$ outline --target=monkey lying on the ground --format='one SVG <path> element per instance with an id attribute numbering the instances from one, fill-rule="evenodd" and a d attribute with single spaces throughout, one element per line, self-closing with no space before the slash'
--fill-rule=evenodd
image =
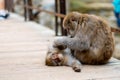
<path id="1" fill-rule="evenodd" d="M 81 63 L 88 64 L 104 64 L 108 62 L 108 61 L 111 57 L 114 51 L 114 40 L 111 29 L 107 23 L 101 18 L 94 15 L 82 14 L 77 12 L 73 12 L 69 14 L 64 18 L 63 25 L 64 29 L 66 29 L 71 37 L 71 38 L 66 36 L 60 37 L 55 39 L 54 42 L 55 43 L 54 46 L 60 46 L 58 45 L 66 46 L 70 49 L 74 50 L 74 54 L 75 58 L 79 60 Z"/>
<path id="2" fill-rule="evenodd" d="M 51 66 L 68 66 L 72 67 L 75 72 L 80 72 L 81 70 L 81 64 L 77 59 L 72 56 L 71 51 L 70 49 L 65 47 L 61 46 L 54 47 L 54 45 L 50 45 L 48 50 L 46 58 L 46 63 L 45 61 L 46 65 Z"/>

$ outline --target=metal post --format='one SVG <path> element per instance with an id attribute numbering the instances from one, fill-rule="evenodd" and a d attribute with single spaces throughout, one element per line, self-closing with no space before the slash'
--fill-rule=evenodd
<path id="1" fill-rule="evenodd" d="M 60 2 L 60 13 L 62 14 L 66 14 L 66 0 L 59 0 Z M 67 31 L 63 29 L 63 24 L 62 26 L 63 22 L 63 18 L 61 18 L 61 28 L 62 32 L 61 30 L 62 34 L 63 35 L 67 35 Z"/>
<path id="2" fill-rule="evenodd" d="M 58 36 L 58 16 L 55 16 L 55 35 Z M 58 0 L 55 0 L 55 12 L 58 13 Z"/>
<path id="3" fill-rule="evenodd" d="M 33 20 L 33 18 L 32 9 L 28 9 L 29 16 L 29 20 Z M 32 8 L 32 0 L 28 0 L 28 6 L 31 6 Z"/>
<path id="4" fill-rule="evenodd" d="M 28 8 L 24 7 L 24 16 L 26 22 L 27 20 L 27 9 Z M 27 6 L 27 0 L 24 0 L 24 5 Z"/>

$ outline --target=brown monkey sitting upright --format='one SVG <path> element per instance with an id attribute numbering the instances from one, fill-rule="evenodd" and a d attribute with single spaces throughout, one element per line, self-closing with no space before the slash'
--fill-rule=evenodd
<path id="1" fill-rule="evenodd" d="M 64 29 L 66 29 L 71 37 L 64 36 L 59 38 L 57 38 L 54 40 L 55 46 L 57 46 L 61 45 L 66 46 L 71 49 L 74 50 L 74 55 L 81 63 L 88 64 L 104 64 L 108 62 L 108 61 L 111 57 L 114 51 L 114 39 L 112 34 L 111 29 L 107 23 L 101 18 L 93 15 L 83 14 L 77 12 L 73 12 L 69 14 L 64 18 L 63 25 Z"/>
<path id="2" fill-rule="evenodd" d="M 55 46 L 53 45 L 54 43 L 53 44 L 49 46 L 45 61 L 46 65 L 51 66 L 68 66 L 72 67 L 75 72 L 80 72 L 81 70 L 81 64 L 77 59 L 72 56 L 71 51 L 70 49 L 62 46 L 53 47 Z"/>

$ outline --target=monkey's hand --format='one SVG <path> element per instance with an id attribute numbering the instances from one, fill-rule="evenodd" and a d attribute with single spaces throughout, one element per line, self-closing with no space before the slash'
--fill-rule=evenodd
<path id="1" fill-rule="evenodd" d="M 79 65 L 75 65 L 72 67 L 75 72 L 81 72 L 81 69 Z"/>
<path id="2" fill-rule="evenodd" d="M 72 67 L 75 72 L 81 72 L 81 63 L 76 59 L 75 58 L 73 64 L 72 62 Z"/>
<path id="3" fill-rule="evenodd" d="M 65 41 L 64 37 L 56 37 L 54 40 L 53 47 L 60 49 L 58 50 L 63 50 L 67 48 L 67 47 L 64 43 L 64 39 Z"/>

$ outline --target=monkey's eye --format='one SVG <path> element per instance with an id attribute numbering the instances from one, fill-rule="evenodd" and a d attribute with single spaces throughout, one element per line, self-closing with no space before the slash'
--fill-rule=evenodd
<path id="1" fill-rule="evenodd" d="M 54 60 L 54 59 L 58 58 L 58 54 L 57 53 L 53 53 L 51 58 Z"/>

